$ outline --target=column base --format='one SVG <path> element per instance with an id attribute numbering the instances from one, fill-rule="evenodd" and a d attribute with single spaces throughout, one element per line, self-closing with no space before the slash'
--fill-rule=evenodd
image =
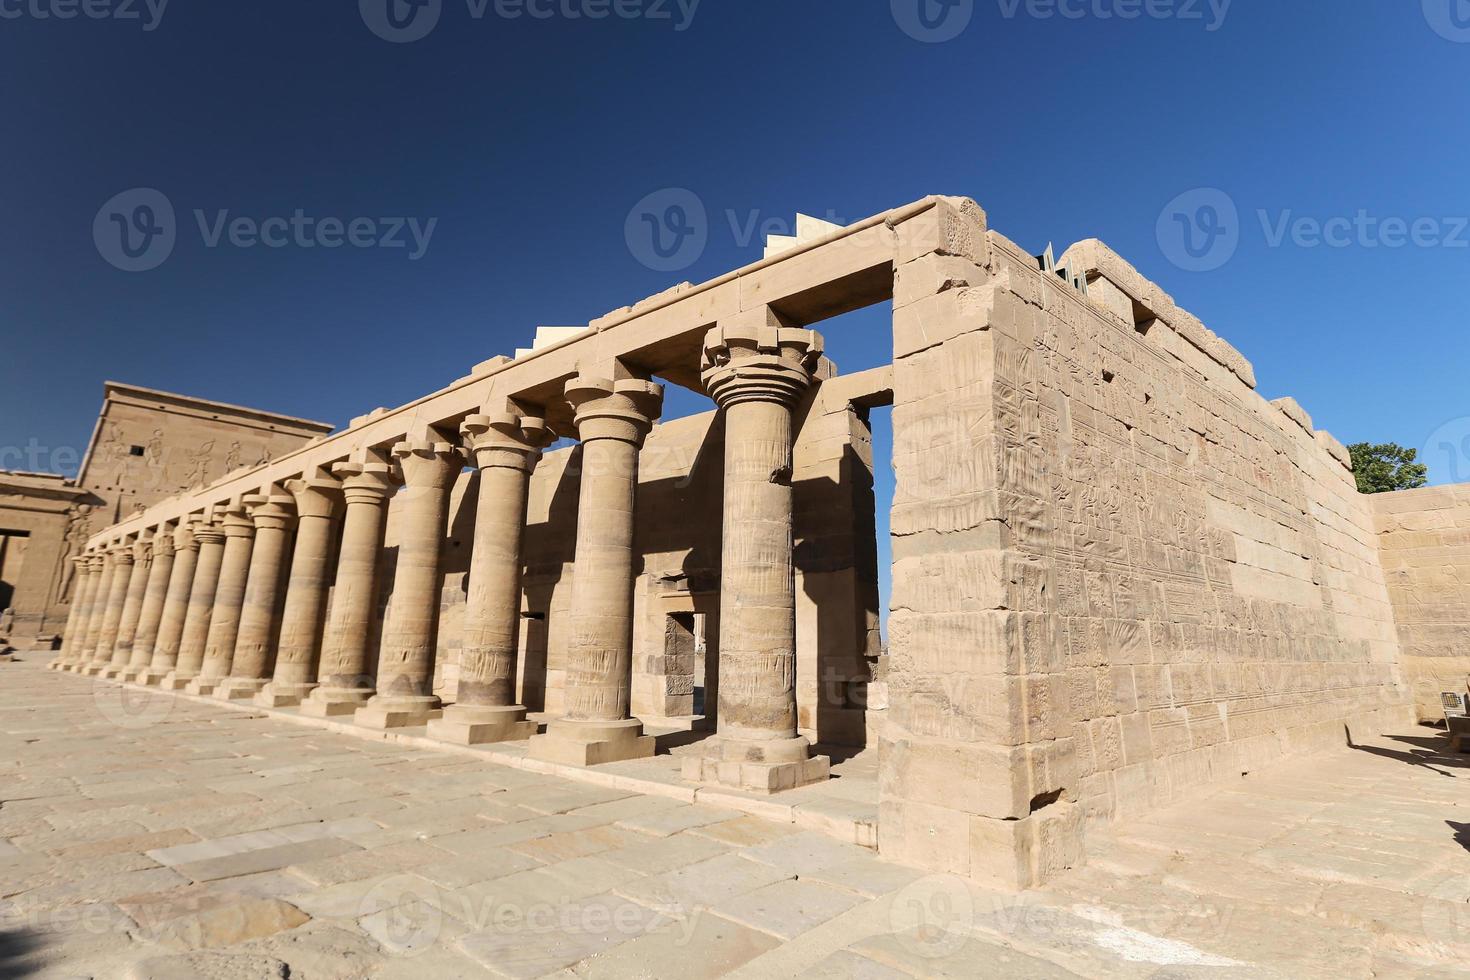
<path id="1" fill-rule="evenodd" d="M 769 794 L 827 780 L 830 776 L 830 759 L 826 756 L 810 756 L 810 742 L 801 737 L 764 741 L 747 741 L 716 736 L 700 744 L 698 754 L 687 756 L 682 760 L 682 776 L 687 781 L 711 784 L 752 793 Z"/>
<path id="2" fill-rule="evenodd" d="M 127 683 L 140 683 L 139 678 L 147 672 L 147 668 L 142 666 L 133 666 L 124 669 L 119 676 L 121 680 Z"/>
<path id="3" fill-rule="evenodd" d="M 642 721 L 635 719 L 616 721 L 584 721 L 563 718 L 550 722 L 547 733 L 530 738 L 528 745 L 530 757 L 543 761 L 579 766 L 592 766 L 610 762 L 653 757 L 655 750 L 655 738 L 643 734 Z"/>
<path id="4" fill-rule="evenodd" d="M 305 716 L 328 718 L 354 715 L 375 693 L 370 689 L 336 688 L 318 686 L 301 703 L 300 713 Z"/>
<path id="5" fill-rule="evenodd" d="M 440 716 L 442 702 L 437 696 L 387 697 L 375 695 L 366 704 L 359 707 L 353 715 L 353 722 L 360 726 L 377 730 L 386 730 L 421 726 Z"/>
<path id="6" fill-rule="evenodd" d="M 535 722 L 525 720 L 526 708 L 522 706 L 478 706 L 457 704 L 446 707 L 442 717 L 428 722 L 427 734 L 430 738 L 462 745 L 472 745 L 525 740 L 537 734 L 539 727 Z"/>
<path id="7" fill-rule="evenodd" d="M 85 676 L 98 676 L 102 674 L 108 665 L 95 663 L 88 663 L 77 672 Z"/>
<path id="8" fill-rule="evenodd" d="M 185 691 L 195 678 L 195 674 L 181 675 L 171 669 L 158 683 L 159 689 L 169 691 Z"/>
<path id="9" fill-rule="evenodd" d="M 209 678 L 197 677 L 187 683 L 183 689 L 187 694 L 205 697 L 212 696 L 215 691 L 226 680 L 222 678 Z"/>
<path id="10" fill-rule="evenodd" d="M 161 686 L 163 679 L 167 676 L 167 672 L 161 669 L 149 668 L 145 668 L 138 676 L 135 682 L 140 685 L 156 687 Z"/>
<path id="11" fill-rule="evenodd" d="M 269 682 L 265 679 L 243 678 L 230 677 L 221 681 L 212 694 L 214 698 L 221 700 L 240 701 L 253 699 Z"/>
<path id="12" fill-rule="evenodd" d="M 253 698 L 253 703 L 259 706 L 270 708 L 291 707 L 303 704 L 316 686 L 315 684 L 301 684 L 279 683 L 273 681 L 265 685 Z"/>
<path id="13" fill-rule="evenodd" d="M 100 669 L 99 676 L 105 679 L 116 679 L 120 677 L 126 669 L 125 665 L 118 665 L 108 664 Z"/>

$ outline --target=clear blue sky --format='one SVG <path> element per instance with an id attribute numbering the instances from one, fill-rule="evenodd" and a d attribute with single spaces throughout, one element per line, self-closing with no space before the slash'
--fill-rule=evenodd
<path id="1" fill-rule="evenodd" d="M 577 0 L 443 0 L 427 35 L 401 44 L 380 38 L 422 32 L 434 11 L 382 0 L 187 2 L 128 4 L 139 19 L 60 17 L 69 0 L 0 0 L 7 178 L 0 187 L 0 448 L 84 446 L 106 377 L 336 422 L 437 388 L 481 360 L 526 342 L 536 324 L 575 324 L 684 279 L 702 280 L 760 256 L 760 221 L 789 222 L 797 209 L 851 221 L 930 193 L 969 194 L 987 207 L 992 225 L 1032 250 L 1096 235 L 1107 241 L 1252 360 L 1265 395 L 1292 395 L 1340 439 L 1462 445 L 1457 459 L 1431 460 L 1433 480 L 1469 479 L 1470 229 L 1470 1 L 1237 0 L 1136 0 L 975 0 L 946 7 L 930 0 L 705 0 Z M 391 231 L 391 218 L 437 219 L 425 248 L 357 248 L 205 244 L 219 218 L 290 216 L 298 209 L 311 219 L 372 217 L 363 237 Z M 150 272 L 120 272 L 98 250 L 114 220 L 155 228 L 135 197 L 104 210 L 112 196 L 139 187 L 159 190 L 176 212 L 174 250 Z M 687 188 L 705 212 L 704 247 L 665 262 L 637 239 L 636 203 L 671 188 Z M 1420 221 L 1417 240 L 1391 249 L 1392 231 L 1334 228 L 1340 248 L 1313 243 L 1310 224 L 1277 235 L 1283 219 L 1354 219 Z M 883 360 L 876 330 L 848 363 Z M 1218 196 L 1178 195 L 1216 187 L 1239 215 L 1230 228 Z M 1180 245 L 1186 219 L 1194 248 L 1225 242 L 1199 259 Z M 1116 17 L 1134 8 L 1172 16 Z"/>

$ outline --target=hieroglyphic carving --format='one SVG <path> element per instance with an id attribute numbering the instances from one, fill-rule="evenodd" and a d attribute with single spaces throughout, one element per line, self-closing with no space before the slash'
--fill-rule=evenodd
<path id="1" fill-rule="evenodd" d="M 58 565 L 58 575 L 55 590 L 57 601 L 69 603 L 75 576 L 75 568 L 70 558 L 81 553 L 92 533 L 92 504 L 74 504 L 68 510 L 68 522 L 63 541 L 63 552 Z"/>

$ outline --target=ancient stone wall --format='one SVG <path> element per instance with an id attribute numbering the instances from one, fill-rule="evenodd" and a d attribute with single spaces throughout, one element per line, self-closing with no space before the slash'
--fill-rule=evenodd
<path id="1" fill-rule="evenodd" d="M 1094 280 L 1088 297 L 985 226 L 983 213 L 968 202 L 936 211 L 938 246 L 899 265 L 895 296 L 895 414 L 894 589 L 889 680 L 892 701 L 884 747 L 880 845 L 898 859 L 1012 884 L 1032 884 L 1082 859 L 1084 821 L 1136 815 L 1179 798 L 1188 788 L 1245 774 L 1277 756 L 1343 739 L 1343 728 L 1404 705 L 1391 612 L 1377 557 L 1369 504 L 1357 494 L 1342 449 L 1291 402 L 1269 403 L 1255 393 L 1248 363 L 1096 242 L 1075 247 L 1067 261 Z"/>
<path id="2" fill-rule="evenodd" d="M 1416 713 L 1421 720 L 1441 719 L 1440 692 L 1465 692 L 1470 678 L 1470 484 L 1458 484 L 1370 495 L 1376 520 L 1380 556 L 1396 621 L 1406 683 L 1412 688 Z"/>

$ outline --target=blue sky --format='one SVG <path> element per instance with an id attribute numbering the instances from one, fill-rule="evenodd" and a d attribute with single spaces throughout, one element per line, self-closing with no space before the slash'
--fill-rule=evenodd
<path id="1" fill-rule="evenodd" d="M 1292 395 L 1339 438 L 1437 446 L 1431 480 L 1470 479 L 1470 400 L 1466 387 L 1470 190 L 1470 0 L 1316 3 L 1282 0 L 701 0 L 440 0 L 419 11 L 384 0 L 253 0 L 249 3 L 88 0 L 89 17 L 68 0 L 0 0 L 0 78 L 4 81 L 7 179 L 0 184 L 0 467 L 25 463 L 16 450 L 84 446 L 106 377 L 336 422 L 437 388 L 481 360 L 525 343 L 537 324 L 575 324 L 685 279 L 699 281 L 759 257 L 764 223 L 783 229 L 798 209 L 848 222 L 931 193 L 968 194 L 986 206 L 993 226 L 1033 250 L 1096 235 L 1107 241 L 1253 361 L 1264 395 Z M 703 208 L 702 245 L 666 261 L 637 238 L 637 204 L 666 205 L 677 188 Z M 152 269 L 128 272 L 112 213 L 151 249 L 163 217 L 122 192 L 152 188 L 174 211 L 172 250 Z M 848 367 L 883 360 L 881 333 L 868 329 L 851 338 Z"/>

